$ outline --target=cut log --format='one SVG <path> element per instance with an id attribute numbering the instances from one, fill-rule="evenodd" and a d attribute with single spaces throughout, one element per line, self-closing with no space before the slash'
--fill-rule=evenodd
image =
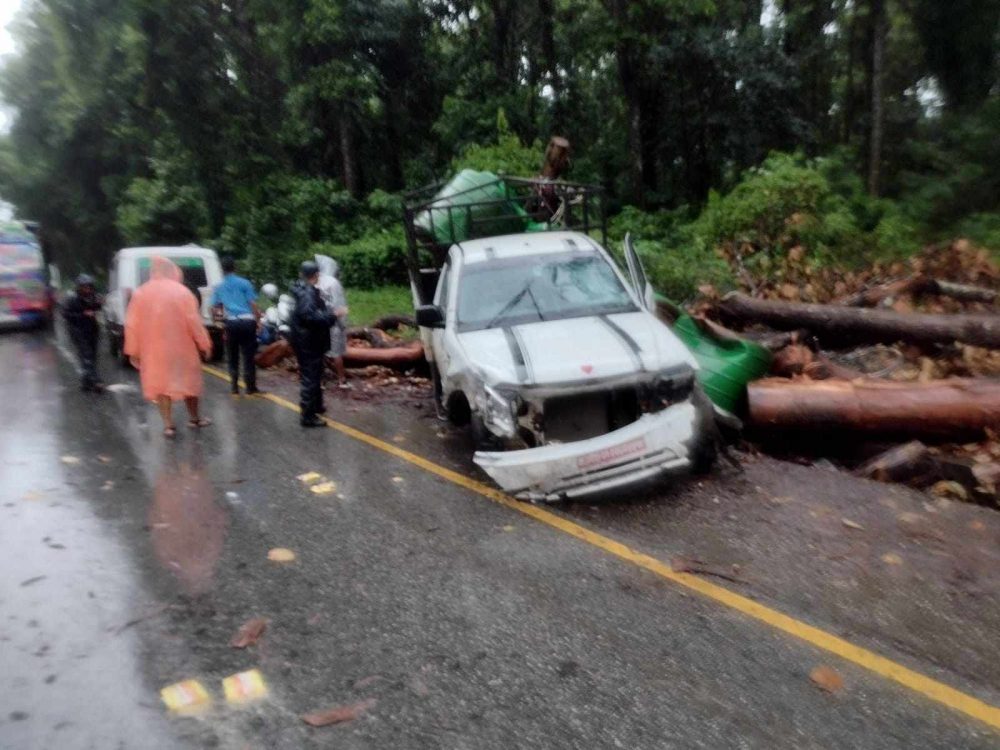
<path id="1" fill-rule="evenodd" d="M 805 328 L 822 338 L 825 345 L 865 342 L 878 343 L 890 343 L 900 341 L 917 344 L 946 344 L 959 341 L 990 348 L 1000 348 L 1000 315 L 980 314 L 958 315 L 907 313 L 832 305 L 781 302 L 755 299 L 739 293 L 731 293 L 719 302 L 717 308 L 724 319 L 741 323 L 758 322 L 783 330 Z"/>
<path id="2" fill-rule="evenodd" d="M 869 460 L 857 468 L 854 473 L 859 476 L 885 482 L 908 482 L 919 476 L 926 475 L 930 468 L 929 451 L 926 445 L 919 441 L 912 441 L 893 448 Z"/>
<path id="3" fill-rule="evenodd" d="M 864 380 L 791 381 L 771 378 L 750 383 L 748 387 L 749 418 L 752 425 L 771 430 L 795 430 L 821 434 L 826 430 L 942 438 L 981 435 L 985 429 L 1000 425 L 1000 381 L 960 379 L 914 383 L 905 383 Z"/>
<path id="4" fill-rule="evenodd" d="M 424 351 L 421 342 L 415 341 L 405 346 L 383 349 L 355 347 L 348 346 L 345 353 L 344 360 L 346 367 L 359 368 L 374 365 L 379 365 L 397 369 L 406 369 L 421 364 L 424 359 Z"/>
<path id="5" fill-rule="evenodd" d="M 258 352 L 255 357 L 255 362 L 258 367 L 266 369 L 277 365 L 285 359 L 294 356 L 294 352 L 290 344 L 287 340 L 282 339 L 271 344 L 265 347 Z"/>
<path id="6" fill-rule="evenodd" d="M 345 334 L 348 339 L 358 339 L 366 341 L 374 348 L 394 348 L 399 345 L 399 341 L 388 336 L 384 330 L 373 327 L 372 328 L 352 327 L 346 330 Z"/>
<path id="7" fill-rule="evenodd" d="M 569 166 L 570 160 L 570 143 L 566 138 L 559 136 L 552 136 L 546 148 L 541 176 L 556 181 L 565 173 Z"/>
<path id="8" fill-rule="evenodd" d="M 416 323 L 413 317 L 404 315 L 388 315 L 380 318 L 373 322 L 370 327 L 384 331 L 396 330 L 402 327 L 416 328 Z"/>

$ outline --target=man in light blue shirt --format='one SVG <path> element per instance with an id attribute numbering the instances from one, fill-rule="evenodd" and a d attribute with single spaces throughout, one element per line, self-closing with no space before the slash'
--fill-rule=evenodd
<path id="1" fill-rule="evenodd" d="M 257 331 L 261 312 L 256 303 L 257 296 L 253 285 L 246 279 L 236 274 L 236 265 L 233 257 L 225 256 L 221 262 L 225 278 L 213 291 L 212 306 L 218 316 L 225 320 L 226 346 L 232 393 L 239 394 L 240 358 L 243 362 L 243 374 L 247 394 L 251 395 L 262 392 L 256 387 L 256 372 L 255 359 L 257 344 Z"/>

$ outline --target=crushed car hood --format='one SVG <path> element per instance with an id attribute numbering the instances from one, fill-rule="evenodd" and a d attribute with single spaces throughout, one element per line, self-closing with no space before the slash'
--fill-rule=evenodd
<path id="1" fill-rule="evenodd" d="M 697 364 L 688 350 L 666 326 L 646 311 L 611 315 L 582 317 L 461 333 L 458 337 L 469 361 L 476 364 L 488 381 L 529 386 L 585 382 L 647 371 L 654 372 L 685 362 L 697 370 Z"/>

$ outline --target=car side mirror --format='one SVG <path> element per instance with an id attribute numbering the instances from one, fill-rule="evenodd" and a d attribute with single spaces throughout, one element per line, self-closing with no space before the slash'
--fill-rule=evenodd
<path id="1" fill-rule="evenodd" d="M 418 326 L 429 328 L 444 328 L 445 324 L 443 309 L 436 305 L 422 305 L 416 308 L 416 322 Z"/>

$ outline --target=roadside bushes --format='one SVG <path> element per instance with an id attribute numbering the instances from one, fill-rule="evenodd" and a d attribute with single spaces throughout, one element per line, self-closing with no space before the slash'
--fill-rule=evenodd
<path id="1" fill-rule="evenodd" d="M 839 157 L 809 160 L 798 154 L 774 153 L 760 166 L 747 170 L 734 188 L 724 195 L 713 191 L 697 217 L 687 210 L 644 212 L 629 206 L 610 221 L 608 238 L 619 244 L 626 231 L 631 231 L 654 285 L 665 294 L 679 301 L 693 296 L 699 285 L 711 284 L 721 291 L 732 288 L 743 268 L 756 277 L 777 273 L 794 247 L 813 266 L 855 267 L 874 261 L 910 256 L 920 248 L 920 227 L 892 201 L 866 196 L 860 177 Z"/>
<path id="2" fill-rule="evenodd" d="M 401 226 L 384 230 L 374 230 L 348 243 L 338 245 L 330 243 L 313 243 L 308 253 L 330 255 L 340 264 L 340 278 L 345 287 L 370 289 L 374 287 L 407 283 L 407 274 L 405 262 L 405 237 Z"/>
<path id="3" fill-rule="evenodd" d="M 406 278 L 404 259 L 405 243 L 401 226 L 401 203 L 398 197 L 380 190 L 373 192 L 363 201 L 356 200 L 335 181 L 283 175 L 269 179 L 237 210 L 229 214 L 221 237 L 214 244 L 219 250 L 245 259 L 247 273 L 260 282 L 273 281 L 282 285 L 296 277 L 299 263 L 317 253 L 328 254 L 338 260 L 345 285 L 365 288 L 390 283 L 403 283 Z"/>

